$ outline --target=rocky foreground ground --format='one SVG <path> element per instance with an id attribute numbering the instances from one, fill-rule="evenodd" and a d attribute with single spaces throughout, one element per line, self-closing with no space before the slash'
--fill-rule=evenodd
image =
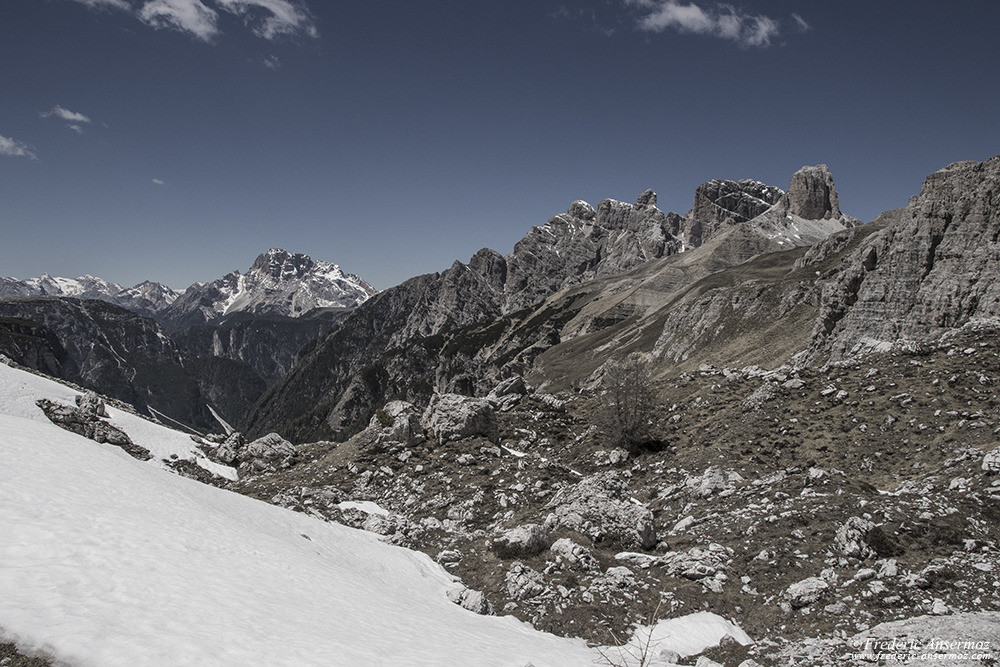
<path id="1" fill-rule="evenodd" d="M 910 637 L 910 649 L 940 637 L 988 647 L 971 664 L 992 664 L 1000 638 L 1000 398 L 1000 328 L 980 322 L 934 344 L 904 346 L 824 368 L 732 369 L 710 367 L 655 383 L 654 441 L 630 451 L 610 447 L 599 416 L 608 398 L 595 391 L 556 396 L 536 392 L 514 377 L 482 399 L 439 394 L 425 412 L 401 401 L 388 404 L 364 431 L 345 443 L 319 442 L 294 447 L 274 435 L 246 445 L 237 435 L 208 451 L 241 469 L 234 490 L 326 519 L 378 532 L 389 542 L 425 551 L 462 579 L 453 600 L 477 612 L 512 614 L 544 630 L 609 645 L 627 639 L 636 625 L 705 609 L 736 621 L 756 642 L 746 648 L 730 641 L 701 657 L 725 664 L 842 664 L 846 661 L 893 663 L 877 655 L 894 633 Z M 664 665 L 678 656 L 652 656 Z"/>
<path id="2" fill-rule="evenodd" d="M 652 439 L 630 451 L 609 446 L 605 410 L 610 397 L 597 390 L 563 395 L 540 394 L 515 376 L 481 399 L 442 393 L 424 410 L 397 400 L 378 412 L 368 428 L 344 443 L 320 442 L 294 446 L 275 434 L 248 443 L 238 434 L 201 441 L 208 455 L 240 470 L 236 483 L 214 477 L 191 462 L 175 462 L 178 472 L 308 514 L 378 533 L 388 542 L 424 551 L 460 578 L 451 599 L 476 613 L 513 614 L 546 631 L 614 646 L 651 621 L 707 610 L 733 620 L 755 641 L 749 647 L 728 641 L 698 657 L 701 665 L 806 664 L 898 663 L 935 654 L 934 664 L 993 664 L 1000 641 L 1000 397 L 1000 329 L 995 322 L 979 322 L 932 344 L 902 346 L 823 368 L 710 368 L 653 382 Z M 82 398 L 65 428 L 89 424 L 103 407 L 93 394 Z M 695 658 L 657 652 L 652 646 L 648 664 L 695 664 Z M 9 645 L 0 656 L 2 665 L 26 664 Z"/>

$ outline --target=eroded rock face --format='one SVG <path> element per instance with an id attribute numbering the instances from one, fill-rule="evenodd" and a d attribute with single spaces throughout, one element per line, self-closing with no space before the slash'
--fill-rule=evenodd
<path id="1" fill-rule="evenodd" d="M 809 220 L 832 219 L 840 218 L 842 214 L 839 207 L 839 199 L 830 170 L 824 163 L 816 166 L 804 166 L 792 176 L 788 191 L 777 202 L 778 206 L 783 212 Z"/>
<path id="2" fill-rule="evenodd" d="M 1000 244 L 1000 155 L 983 162 L 959 162 L 934 173 L 925 180 L 919 197 L 904 209 L 892 212 L 883 229 L 867 237 L 832 277 L 821 283 L 820 311 L 812 334 L 809 361 L 840 360 L 873 350 L 887 349 L 898 341 L 924 341 L 936 339 L 948 331 L 974 321 L 1000 315 Z"/>
<path id="3" fill-rule="evenodd" d="M 657 539 L 651 511 L 632 502 L 628 486 L 617 471 L 599 472 L 585 478 L 575 485 L 561 489 L 546 507 L 553 511 L 546 520 L 546 528 L 553 530 L 557 528 L 567 528 L 589 536 L 593 541 L 618 543 L 624 546 L 651 549 L 656 545 Z"/>
<path id="4" fill-rule="evenodd" d="M 680 252 L 684 244 L 676 237 L 682 218 L 657 209 L 655 193 L 647 190 L 633 204 L 612 200 L 602 201 L 596 208 L 580 200 L 542 226 L 533 227 L 507 256 L 485 248 L 474 255 L 468 264 L 456 262 L 444 272 L 416 277 L 369 299 L 303 359 L 249 420 L 250 432 L 278 429 L 298 441 L 337 434 L 350 435 L 389 395 L 401 395 L 416 403 L 430 398 L 429 390 L 399 391 L 394 388 L 410 389 L 414 378 L 433 374 L 440 361 L 432 345 L 409 350 L 406 346 L 473 323 L 491 320 L 538 303 L 555 292 L 592 279 L 619 274 L 652 259 Z M 301 411 L 302 398 L 307 395 L 317 418 L 284 425 L 286 415 Z M 468 392 L 470 388 L 434 383 L 431 390 Z M 385 374 L 364 376 L 364 370 L 378 367 Z M 387 350 L 400 350 L 399 357 L 386 362 Z"/>
<path id="5" fill-rule="evenodd" d="M 716 179 L 702 184 L 696 190 L 692 208 L 688 213 L 685 220 L 683 238 L 689 245 L 698 246 L 723 227 L 748 221 L 770 209 L 785 192 L 779 188 L 751 179 L 742 179 L 737 181 Z"/>

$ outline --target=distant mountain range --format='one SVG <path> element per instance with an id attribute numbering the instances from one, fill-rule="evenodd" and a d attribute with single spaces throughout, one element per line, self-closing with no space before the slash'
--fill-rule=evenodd
<path id="1" fill-rule="evenodd" d="M 44 296 L 65 297 L 102 300 L 150 317 L 172 304 L 182 293 L 159 283 L 146 281 L 130 288 L 89 275 L 73 278 L 54 277 L 46 274 L 39 277 L 22 280 L 8 277 L 0 278 L 0 298 Z"/>
<path id="2" fill-rule="evenodd" d="M 376 291 L 358 275 L 345 273 L 338 265 L 311 259 L 308 255 L 277 249 L 271 249 L 259 256 L 245 273 L 234 271 L 210 283 L 195 283 L 186 290 L 178 291 L 156 282 L 146 281 L 130 288 L 89 275 L 73 278 L 54 277 L 47 274 L 31 279 L 0 278 L 0 298 L 47 296 L 102 300 L 158 320 L 170 331 L 217 322 L 235 314 L 248 313 L 257 316 L 297 317 L 317 308 L 350 308 L 360 304 Z"/>
<path id="3" fill-rule="evenodd" d="M 21 364 L 123 400 L 150 414 L 156 413 L 198 429 L 217 428 L 215 413 L 235 422 L 250 408 L 264 390 L 290 370 L 300 348 L 326 333 L 376 291 L 360 277 L 342 272 L 339 266 L 278 248 L 262 253 L 245 273 L 235 271 L 210 283 L 196 283 L 183 292 L 149 281 L 129 288 L 88 275 L 73 279 L 47 275 L 26 280 L 0 278 L 0 352 Z"/>
<path id="4" fill-rule="evenodd" d="M 751 180 L 714 180 L 699 187 L 688 215 L 660 211 L 655 192 L 646 189 L 633 204 L 607 198 L 595 207 L 580 199 L 542 226 L 533 227 L 507 256 L 486 248 L 441 273 L 416 277 L 382 292 L 358 307 L 334 330 L 311 349 L 304 349 L 292 371 L 265 394 L 245 423 L 252 433 L 275 429 L 295 439 L 342 437 L 367 424 L 371 413 L 389 398 L 401 397 L 419 404 L 426 401 L 434 390 L 483 395 L 500 379 L 539 371 L 536 360 L 549 349 L 588 333 L 596 349 L 577 350 L 567 361 L 575 373 L 584 368 L 593 369 L 626 345 L 601 341 L 597 332 L 638 317 L 654 306 L 667 305 L 698 280 L 743 263 L 759 255 L 808 246 L 858 225 L 858 219 L 842 214 L 832 175 L 825 164 L 801 169 L 792 176 L 788 191 Z M 626 292 L 638 282 L 630 277 L 654 269 L 661 276 L 646 288 Z M 643 331 L 652 344 L 663 331 Z"/>

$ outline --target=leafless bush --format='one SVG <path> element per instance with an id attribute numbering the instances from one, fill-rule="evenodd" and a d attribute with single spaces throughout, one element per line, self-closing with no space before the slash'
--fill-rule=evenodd
<path id="1" fill-rule="evenodd" d="M 599 413 L 598 424 L 611 446 L 624 448 L 634 455 L 645 449 L 658 449 L 659 443 L 653 438 L 651 429 L 656 403 L 650 364 L 640 355 L 635 354 L 623 359 L 610 361 L 604 368 L 602 403 Z"/>

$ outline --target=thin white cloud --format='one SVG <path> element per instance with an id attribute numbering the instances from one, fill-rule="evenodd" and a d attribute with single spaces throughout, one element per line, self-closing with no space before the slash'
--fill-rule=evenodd
<path id="1" fill-rule="evenodd" d="M 28 145 L 17 140 L 0 135 L 0 155 L 15 157 L 26 157 L 33 160 L 38 160 L 37 156 L 31 151 Z"/>
<path id="2" fill-rule="evenodd" d="M 254 34 L 269 40 L 282 36 L 302 34 L 311 37 L 317 37 L 318 33 L 307 7 L 302 3 L 289 0 L 215 0 L 216 4 L 224 10 L 241 17 Z"/>
<path id="3" fill-rule="evenodd" d="M 72 123 L 71 123 L 67 125 L 67 127 L 72 130 L 79 134 L 83 134 L 83 129 L 81 125 Z"/>
<path id="4" fill-rule="evenodd" d="M 122 10 L 131 11 L 131 6 L 124 0 L 76 0 L 76 1 L 89 7 L 98 9 L 107 8 L 114 8 Z"/>
<path id="5" fill-rule="evenodd" d="M 220 11 L 239 17 L 254 34 L 265 39 L 273 40 L 281 37 L 303 35 L 310 37 L 318 37 L 318 31 L 313 18 L 304 0 L 74 0 L 93 9 L 117 9 L 127 12 L 145 24 L 157 29 L 164 28 L 187 33 L 205 42 L 210 42 L 220 33 L 219 24 Z"/>
<path id="6" fill-rule="evenodd" d="M 157 178 L 153 178 L 152 180 L 151 178 L 151 182 L 159 186 L 162 186 L 166 183 L 162 180 Z"/>
<path id="7" fill-rule="evenodd" d="M 43 117 L 56 117 L 71 123 L 79 124 L 80 123 L 91 123 L 91 119 L 85 115 L 81 113 L 71 111 L 59 105 L 55 105 L 52 109 L 39 113 Z"/>
<path id="8" fill-rule="evenodd" d="M 800 32 L 807 32 L 811 30 L 811 26 L 803 17 L 796 13 L 792 13 L 791 16 L 794 22 L 796 29 Z"/>
<path id="9" fill-rule="evenodd" d="M 145 3 L 137 15 L 140 20 L 154 28 L 167 28 L 187 32 L 204 41 L 209 41 L 218 33 L 217 24 L 218 14 L 198 0 L 152 0 Z"/>
<path id="10" fill-rule="evenodd" d="M 264 58 L 263 63 L 268 69 L 276 70 L 280 68 L 281 64 L 280 60 L 276 55 L 271 55 Z"/>
<path id="11" fill-rule="evenodd" d="M 780 22 L 764 15 L 750 14 L 729 4 L 718 4 L 704 7 L 692 2 L 686 4 L 675 0 L 625 0 L 625 4 L 640 8 L 644 12 L 638 21 L 638 27 L 643 30 L 658 33 L 671 29 L 683 33 L 702 34 L 732 41 L 744 47 L 768 47 L 780 34 Z"/>

